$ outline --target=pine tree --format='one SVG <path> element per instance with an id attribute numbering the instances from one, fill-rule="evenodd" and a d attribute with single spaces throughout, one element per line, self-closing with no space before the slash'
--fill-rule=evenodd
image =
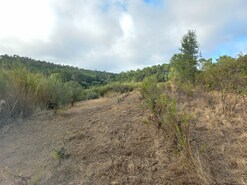
<path id="1" fill-rule="evenodd" d="M 197 71 L 198 59 L 200 55 L 199 54 L 199 45 L 197 41 L 197 37 L 195 31 L 189 29 L 188 33 L 183 36 L 181 43 L 181 47 L 180 49 L 181 53 L 177 54 L 174 55 L 171 59 L 171 64 L 172 68 L 174 71 L 175 76 L 172 77 L 175 78 L 175 79 L 182 83 L 187 82 L 194 83 L 195 79 L 195 75 Z"/>

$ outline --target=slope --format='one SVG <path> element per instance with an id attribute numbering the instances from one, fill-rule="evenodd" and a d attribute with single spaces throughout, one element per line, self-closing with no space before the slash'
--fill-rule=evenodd
<path id="1" fill-rule="evenodd" d="M 193 184 L 185 178 L 185 173 L 178 172 L 177 167 L 184 164 L 179 164 L 171 150 L 166 146 L 161 133 L 152 125 L 144 124 L 143 121 L 148 113 L 141 108 L 142 102 L 139 92 L 133 92 L 128 94 L 77 103 L 73 108 L 59 111 L 55 116 L 51 111 L 42 112 L 26 120 L 1 128 L 0 133 L 0 185 L 13 184 L 22 178 L 27 178 L 28 184 L 63 185 L 132 184 Z M 247 178 L 247 149 L 246 145 L 247 127 L 245 123 L 246 113 L 242 110 L 241 114 L 235 116 L 232 120 L 228 120 L 223 117 L 216 117 L 216 113 L 209 107 L 207 101 L 196 99 L 190 104 L 195 116 L 192 133 L 194 145 L 198 145 L 201 150 L 201 161 L 206 163 L 211 177 L 214 184 L 247 184 Z M 54 150 L 60 150 L 64 147 L 68 155 L 65 159 L 58 160 L 53 158 Z"/>

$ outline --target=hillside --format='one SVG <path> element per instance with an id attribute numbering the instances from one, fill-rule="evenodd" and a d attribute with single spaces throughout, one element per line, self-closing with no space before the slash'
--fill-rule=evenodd
<path id="1" fill-rule="evenodd" d="M 73 81 L 77 82 L 81 85 L 87 88 L 93 85 L 100 85 L 105 84 L 112 81 L 121 82 L 126 82 L 130 81 L 139 82 L 143 81 L 143 79 L 151 76 L 156 76 L 160 82 L 168 80 L 169 68 L 169 64 L 156 65 L 136 70 L 131 70 L 126 72 L 122 72 L 118 74 L 103 71 L 89 70 L 71 66 L 65 65 L 56 64 L 44 61 L 37 60 L 27 57 L 21 57 L 17 55 L 12 56 L 6 55 L 0 55 L 0 67 L 7 69 L 13 69 L 20 66 L 24 66 L 27 70 L 33 73 L 40 73 L 46 76 L 49 76 L 55 73 L 59 74 L 64 82 Z"/>
<path id="2" fill-rule="evenodd" d="M 186 161 L 171 150 L 163 132 L 153 125 L 143 123 L 150 113 L 142 108 L 142 101 L 139 92 L 137 91 L 128 94 L 77 103 L 74 107 L 66 110 L 60 110 L 55 116 L 52 111 L 42 112 L 23 121 L 19 120 L 15 124 L 7 125 L 0 129 L 0 185 L 7 185 L 17 183 L 21 176 L 31 184 L 54 185 L 85 185 L 110 184 L 118 185 L 126 184 L 130 185 L 139 184 L 145 185 L 150 184 L 227 184 L 238 185 L 247 183 L 247 150 L 246 146 L 247 132 L 246 120 L 247 120 L 246 105 L 242 101 L 237 106 L 234 116 L 230 118 L 220 113 L 219 109 L 220 105 L 218 94 L 206 94 L 193 99 L 189 104 L 181 97 L 179 101 L 179 107 L 186 107 L 193 115 L 190 141 L 195 153 L 195 162 L 197 171 L 190 170 Z M 65 159 L 58 160 L 53 157 L 54 149 L 62 151 L 63 146 L 68 155 Z M 32 177 L 29 181 L 27 177 Z"/>
<path id="3" fill-rule="evenodd" d="M 182 38 L 180 52 L 173 55 L 169 65 L 165 64 L 128 72 L 117 75 L 103 72 L 94 72 L 66 66 L 51 64 L 17 56 L 12 57 L 6 56 L 1 56 L 0 88 L 0 185 L 95 185 L 99 184 L 126 185 L 172 184 L 191 185 L 242 185 L 247 184 L 247 150 L 246 146 L 247 132 L 246 122 L 247 118 L 247 55 L 241 54 L 235 58 L 225 55 L 218 58 L 214 63 L 212 59 L 201 58 L 196 32 L 190 29 Z"/>
<path id="4" fill-rule="evenodd" d="M 117 74 L 112 73 L 99 71 L 95 71 L 83 69 L 77 67 L 73 67 L 68 65 L 62 65 L 51 63 L 44 61 L 36 60 L 26 57 L 21 57 L 17 55 L 12 56 L 6 55 L 1 55 L 0 58 L 0 67 L 11 69 L 15 68 L 18 66 L 23 66 L 28 70 L 33 73 L 40 73 L 46 76 L 49 76 L 54 73 L 58 73 L 61 77 L 63 81 L 75 81 L 79 83 L 81 85 L 85 87 L 92 85 L 104 84 L 112 80 L 116 75 Z"/>
<path id="5" fill-rule="evenodd" d="M 153 76 L 155 76 L 159 82 L 163 82 L 168 80 L 170 65 L 168 64 L 163 64 L 161 65 L 155 65 L 148 67 L 142 68 L 144 69 L 131 70 L 126 72 L 122 72 L 117 75 L 116 76 L 114 80 L 122 82 L 131 81 L 138 82 L 142 82 L 145 78 Z"/>

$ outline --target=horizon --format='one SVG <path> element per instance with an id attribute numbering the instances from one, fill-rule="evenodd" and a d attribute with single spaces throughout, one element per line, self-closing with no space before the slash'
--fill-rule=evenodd
<path id="1" fill-rule="evenodd" d="M 98 0 L 87 0 L 83 2 L 76 0 L 71 1 L 65 0 L 60 1 L 56 0 L 45 0 L 35 2 L 31 0 L 23 0 L 22 2 L 15 0 L 0 0 L 0 20 L 1 24 L 0 37 L 0 54 L 16 55 L 57 64 L 66 65 L 91 70 L 104 71 L 118 73 L 122 71 L 126 71 L 139 69 L 146 67 L 165 63 L 169 63 L 170 58 L 179 51 L 182 37 L 189 29 L 196 30 L 197 38 L 202 53 L 202 57 L 216 59 L 220 56 L 224 55 L 228 55 L 235 58 L 240 53 L 246 54 L 247 48 L 247 0 L 226 1 L 220 0 L 216 1 L 210 0 L 206 2 L 201 0 L 192 0 L 185 2 L 181 0 L 106 0 L 102 1 Z"/>

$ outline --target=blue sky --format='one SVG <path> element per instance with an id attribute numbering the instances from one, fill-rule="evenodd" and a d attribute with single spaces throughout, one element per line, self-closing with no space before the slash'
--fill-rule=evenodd
<path id="1" fill-rule="evenodd" d="M 0 34 L 0 54 L 5 54 L 25 56 L 57 63 L 66 64 L 94 70 L 94 69 L 115 72 L 130 70 L 157 64 L 168 63 L 173 54 L 179 52 L 180 42 L 182 37 L 189 29 L 196 30 L 202 56 L 206 58 L 217 58 L 221 55 L 230 55 L 235 57 L 240 53 L 246 54 L 247 48 L 247 0 L 241 0 L 167 0 L 52 0 L 39 0 L 35 1 L 31 0 L 0 0 L 0 21 L 1 25 Z"/>
<path id="2" fill-rule="evenodd" d="M 144 2 L 145 3 L 150 6 L 152 6 L 158 8 L 163 8 L 165 4 L 165 1 L 159 0 L 143 0 Z"/>

